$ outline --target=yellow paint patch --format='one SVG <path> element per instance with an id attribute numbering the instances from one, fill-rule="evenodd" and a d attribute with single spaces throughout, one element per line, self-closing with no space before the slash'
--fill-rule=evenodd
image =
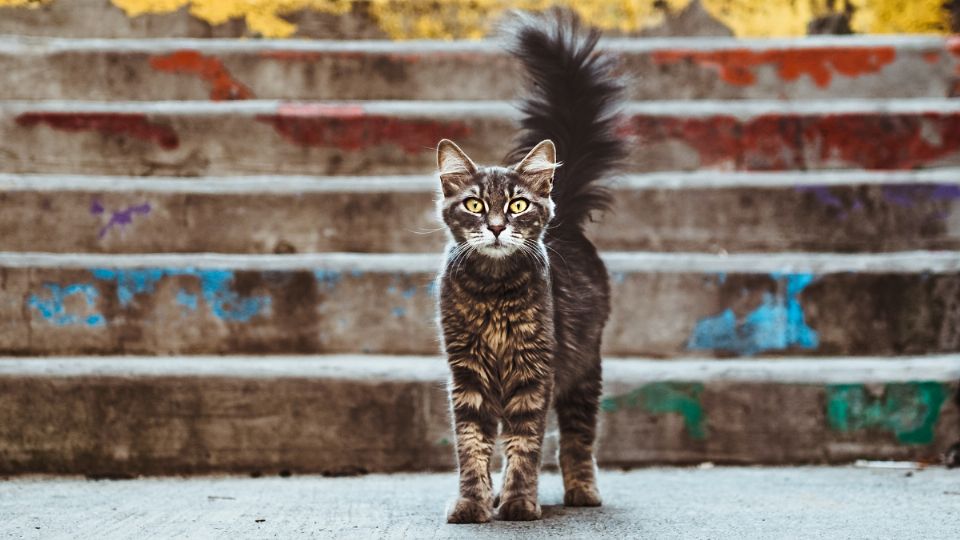
<path id="1" fill-rule="evenodd" d="M 110 0 L 130 17 L 146 14 L 170 13 L 188 5 L 192 15 L 212 25 L 219 25 L 236 18 L 243 18 L 251 31 L 266 37 L 282 38 L 292 36 L 296 31 L 296 26 L 283 19 L 281 16 L 304 10 L 335 14 L 346 14 L 351 8 L 352 0 Z"/>
<path id="2" fill-rule="evenodd" d="M 730 28 L 738 36 L 745 37 L 800 36 L 806 34 L 806 25 L 815 15 L 826 11 L 826 0 L 803 0 L 791 2 L 762 0 L 702 0 L 703 7 L 714 17 Z"/>
<path id="3" fill-rule="evenodd" d="M 435 39 L 480 38 L 488 34 L 501 15 L 508 9 L 544 10 L 555 5 L 572 8 L 589 24 L 605 29 L 630 33 L 661 24 L 667 12 L 676 13 L 687 7 L 692 0 L 506 0 L 368 0 L 366 4 L 372 18 L 387 35 L 395 39 L 430 38 Z M 274 38 L 290 37 L 296 33 L 297 27 L 282 17 L 304 10 L 338 15 L 348 13 L 355 0 L 110 0 L 129 16 L 170 13 L 186 7 L 192 15 L 212 25 L 223 24 L 232 19 L 243 19 L 252 33 Z M 829 4 L 828 0 L 700 0 L 705 10 L 741 37 L 803 36 L 811 19 L 831 13 Z M 851 24 L 856 33 L 948 33 L 950 17 L 941 0 L 851 0 L 855 10 Z M 0 0 L 0 7 L 38 7 L 54 0 Z"/>
<path id="4" fill-rule="evenodd" d="M 910 0 L 906 2 L 902 0 L 855 0 L 854 5 L 858 8 L 855 12 L 851 24 L 854 31 L 860 33 L 949 33 L 949 13 L 943 8 L 944 0 Z"/>
<path id="5" fill-rule="evenodd" d="M 606 29 L 615 29 L 628 32 L 660 24 L 664 18 L 664 8 L 654 7 L 654 0 L 440 0 L 434 2 L 418 2 L 407 0 L 371 0 L 369 5 L 370 13 L 385 33 L 395 39 L 432 38 L 437 39 L 480 38 L 488 34 L 495 21 L 508 9 L 542 10 L 554 6 L 568 6 L 576 11 L 590 24 Z M 266 37 L 290 37 L 296 32 L 296 27 L 281 17 L 301 10 L 310 10 L 324 13 L 343 14 L 350 11 L 352 0 L 110 0 L 130 16 L 169 13 L 188 5 L 192 15 L 212 25 L 222 24 L 233 18 L 243 18 L 251 31 Z M 683 9 L 692 0 L 665 0 L 662 4 L 672 11 Z M 28 2 L 32 0 L 0 0 L 0 6 L 4 2 Z"/>
<path id="6" fill-rule="evenodd" d="M 440 39 L 470 38 L 477 39 L 489 34 L 493 24 L 507 9 L 543 10 L 553 6 L 562 6 L 571 8 L 590 24 L 605 29 L 614 29 L 626 32 L 634 31 L 659 24 L 664 20 L 664 8 L 656 7 L 654 0 L 521 0 L 517 1 L 495 0 L 443 0 L 435 2 L 413 2 L 406 0 L 372 0 L 370 8 L 373 16 L 385 32 L 395 39 L 425 38 Z M 692 0 L 667 0 L 661 3 L 671 11 L 683 9 Z"/>
<path id="7" fill-rule="evenodd" d="M 830 13 L 829 1 L 823 0 L 800 0 L 792 2 L 761 0 L 701 0 L 704 7 L 710 14 L 732 29 L 738 37 L 762 37 L 801 36 L 806 34 L 808 23 L 813 19 Z M 851 25 L 856 33 L 946 33 L 949 27 L 948 14 L 942 6 L 942 0 L 911 0 L 907 3 L 900 0 L 851 0 L 855 9 Z M 834 2 L 841 7 L 842 2 Z"/>
<path id="8" fill-rule="evenodd" d="M 34 8 L 39 7 L 52 1 L 53 0 L 0 0 L 0 7 L 29 7 Z"/>

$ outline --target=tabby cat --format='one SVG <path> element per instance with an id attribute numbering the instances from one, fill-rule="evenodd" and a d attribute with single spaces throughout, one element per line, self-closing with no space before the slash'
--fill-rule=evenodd
<path id="1" fill-rule="evenodd" d="M 508 29 L 512 52 L 525 68 L 530 84 L 521 105 L 524 115 L 520 139 L 508 162 L 516 165 L 478 167 L 453 141 L 441 140 L 437 152 L 441 191 L 439 211 L 451 237 L 440 279 L 440 322 L 451 375 L 450 392 L 460 476 L 459 497 L 447 512 L 450 523 L 488 522 L 494 515 L 503 520 L 538 520 L 542 514 L 538 499 L 538 476 L 547 411 L 552 400 L 560 428 L 560 461 L 565 491 L 565 506 L 598 506 L 602 502 L 597 488 L 593 450 L 601 382 L 600 348 L 602 331 L 609 314 L 609 288 L 607 272 L 596 250 L 581 230 L 591 211 L 607 208 L 611 196 L 598 182 L 617 167 L 625 154 L 623 143 L 614 134 L 616 108 L 621 104 L 623 85 L 614 75 L 614 60 L 595 51 L 598 31 L 582 31 L 575 16 L 556 10 L 543 16 L 518 16 Z M 489 468 L 499 427 L 506 460 L 500 497 L 495 497 Z"/>

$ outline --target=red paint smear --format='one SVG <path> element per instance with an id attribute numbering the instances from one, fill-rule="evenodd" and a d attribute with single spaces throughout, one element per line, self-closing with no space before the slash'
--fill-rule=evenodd
<path id="1" fill-rule="evenodd" d="M 165 149 L 171 150 L 179 147 L 179 139 L 175 131 L 169 126 L 151 123 L 145 114 L 105 113 L 82 113 L 63 112 L 59 113 L 25 113 L 17 116 L 16 121 L 19 126 L 26 127 L 33 127 L 39 124 L 45 124 L 54 129 L 71 132 L 95 131 L 105 134 L 129 136 L 140 140 L 154 143 Z"/>
<path id="2" fill-rule="evenodd" d="M 778 75 L 783 81 L 794 81 L 804 74 L 809 75 L 818 87 L 824 88 L 829 85 L 835 72 L 850 77 L 879 72 L 882 68 L 894 61 L 896 54 L 894 47 L 849 48 L 832 47 L 826 48 L 759 51 L 740 49 L 710 52 L 688 51 L 661 51 L 653 53 L 653 60 L 659 64 L 674 64 L 683 61 L 690 61 L 718 70 L 722 79 L 731 85 L 748 86 L 756 83 L 755 67 L 768 64 L 776 66 Z"/>
<path id="3" fill-rule="evenodd" d="M 952 36 L 947 39 L 946 46 L 947 51 L 954 56 L 958 58 L 954 69 L 954 75 L 960 76 L 960 36 Z M 949 97 L 956 97 L 960 96 L 960 80 L 953 79 Z"/>
<path id="4" fill-rule="evenodd" d="M 814 169 L 839 163 L 866 169 L 909 169 L 929 165 L 934 161 L 960 153 L 960 114 L 925 113 L 921 114 L 845 114 L 813 116 L 765 115 L 746 120 L 725 116 L 683 118 L 639 115 L 632 118 L 620 128 L 620 134 L 637 138 L 636 144 L 651 144 L 679 142 L 689 146 L 699 154 L 701 166 L 750 170 L 793 170 Z"/>
<path id="5" fill-rule="evenodd" d="M 300 146 L 327 148 L 336 148 L 347 151 L 355 151 L 386 144 L 394 144 L 410 154 L 418 154 L 434 147 L 441 138 L 463 138 L 470 134 L 470 128 L 462 121 L 441 122 L 437 121 L 365 114 L 362 107 L 353 105 L 341 106 L 317 105 L 287 105 L 281 107 L 276 115 L 261 115 L 256 118 L 260 121 L 271 124 L 282 137 Z"/>
<path id="6" fill-rule="evenodd" d="M 206 81 L 210 88 L 210 99 L 215 101 L 251 99 L 254 95 L 251 90 L 234 79 L 219 59 L 201 54 L 191 50 L 181 50 L 165 56 L 156 56 L 151 58 L 150 63 L 153 68 L 163 72 L 193 74 Z"/>
<path id="7" fill-rule="evenodd" d="M 927 63 L 934 64 L 938 63 L 940 56 L 940 52 L 935 51 L 931 51 L 923 54 L 923 58 Z"/>

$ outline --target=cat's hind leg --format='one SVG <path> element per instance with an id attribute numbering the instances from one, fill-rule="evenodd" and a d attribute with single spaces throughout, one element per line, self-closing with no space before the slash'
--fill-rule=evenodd
<path id="1" fill-rule="evenodd" d="M 565 493 L 563 502 L 567 506 L 601 506 L 601 500 L 596 481 L 596 468 L 593 447 L 596 436 L 596 429 L 602 383 L 599 359 L 591 364 L 590 369 L 567 388 L 557 394 L 555 404 L 560 432 L 559 460 L 562 473 Z"/>

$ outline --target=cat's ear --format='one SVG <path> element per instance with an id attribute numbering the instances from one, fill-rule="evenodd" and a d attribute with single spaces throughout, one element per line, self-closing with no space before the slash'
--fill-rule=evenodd
<path id="1" fill-rule="evenodd" d="M 446 138 L 439 142 L 437 149 L 437 163 L 444 197 L 449 197 L 455 194 L 463 188 L 477 171 L 476 164 L 454 143 Z"/>
<path id="2" fill-rule="evenodd" d="M 524 179 L 528 185 L 540 195 L 546 197 L 550 195 L 555 170 L 560 164 L 556 162 L 556 151 L 555 146 L 551 140 L 543 140 L 534 147 L 514 168 Z"/>

